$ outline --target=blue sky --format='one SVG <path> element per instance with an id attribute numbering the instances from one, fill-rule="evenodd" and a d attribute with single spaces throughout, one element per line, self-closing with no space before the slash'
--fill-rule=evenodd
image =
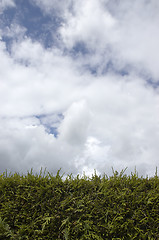
<path id="1" fill-rule="evenodd" d="M 55 173 L 61 167 L 63 172 L 76 174 L 84 172 L 91 175 L 95 168 L 100 175 L 105 172 L 110 175 L 112 167 L 119 171 L 128 167 L 128 174 L 136 168 L 141 175 L 153 175 L 158 164 L 159 151 L 158 147 L 159 137 L 159 70 L 158 66 L 159 58 L 158 52 L 159 32 L 158 28 L 159 18 L 158 14 L 159 4 L 156 0 L 149 1 L 145 0 L 137 1 L 121 0 L 70 0 L 66 1 L 62 0 L 0 0 L 0 110 L 0 158 L 1 172 L 6 170 L 24 172 L 32 168 L 37 172 L 43 167 Z"/>
<path id="2" fill-rule="evenodd" d="M 56 16 L 49 16 L 43 13 L 42 10 L 31 1 L 27 1 L 19 0 L 20 1 L 15 1 L 16 7 L 8 8 L 5 9 L 2 15 L 2 23 L 4 28 L 12 27 L 10 26 L 13 24 L 17 24 L 25 28 L 25 35 L 36 41 L 38 39 L 46 48 L 50 47 L 54 45 L 53 38 L 53 31 L 57 31 L 56 30 L 60 22 L 60 18 L 59 20 Z M 7 40 L 13 40 L 12 39 L 8 37 L 8 39 L 7 39 L 7 36 L 6 39 L 4 38 L 8 44 Z"/>

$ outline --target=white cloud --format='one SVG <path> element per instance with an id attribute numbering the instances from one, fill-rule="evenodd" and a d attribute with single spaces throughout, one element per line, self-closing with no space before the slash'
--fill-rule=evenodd
<path id="1" fill-rule="evenodd" d="M 138 72 L 153 76 L 155 81 L 159 75 L 157 66 L 158 58 L 158 33 L 157 29 L 158 17 L 157 13 L 158 5 L 155 0 L 146 4 L 146 1 L 136 2 L 122 1 L 116 6 L 114 1 L 74 1 L 71 9 L 66 6 L 66 10 L 56 1 L 35 1 L 50 14 L 57 8 L 61 17 L 63 10 L 65 23 L 59 30 L 64 46 L 70 50 L 81 40 L 92 52 L 84 55 L 81 53 L 75 57 L 54 46 L 46 50 L 39 42 L 18 33 L 22 31 L 7 31 L 13 33 L 11 37 L 18 36 L 12 43 L 11 54 L 8 53 L 4 42 L 0 41 L 0 58 L 3 59 L 0 66 L 0 158 L 4 160 L 1 164 L 1 170 L 7 169 L 22 171 L 28 170 L 32 167 L 39 171 L 41 166 L 55 172 L 62 167 L 62 171 L 75 173 L 84 171 L 90 175 L 96 168 L 99 173 L 105 172 L 109 174 L 112 166 L 117 170 L 128 167 L 128 171 L 133 171 L 137 167 L 141 174 L 154 174 L 155 168 L 158 164 L 159 120 L 159 91 L 146 83 L 146 81 Z M 86 64 L 98 67 L 97 75 L 93 75 L 82 66 Z M 126 77 L 116 71 L 128 65 L 133 69 Z M 115 70 L 100 74 L 110 60 L 114 65 Z M 51 134 L 46 129 L 48 125 L 56 128 L 59 133 L 58 138 Z M 64 117 L 59 117 L 61 113 Z"/>
<path id="2" fill-rule="evenodd" d="M 121 1 L 109 0 L 62 1 L 49 1 L 51 0 L 44 1 L 36 0 L 36 4 L 44 11 L 49 14 L 55 14 L 55 9 L 57 10 L 58 14 L 62 19 L 62 24 L 59 29 L 60 39 L 64 44 L 64 46 L 70 49 L 82 42 L 89 50 L 93 51 L 93 55 L 91 55 L 91 60 L 88 55 L 88 60 L 87 64 L 97 65 L 100 71 L 102 71 L 110 60 L 116 69 L 121 69 L 130 65 L 141 73 L 146 75 L 148 79 L 152 77 L 154 81 L 158 81 L 159 77 L 159 69 L 157 64 L 159 60 L 158 51 L 159 33 L 158 29 L 159 17 L 158 13 L 159 9 L 159 4 L 156 0 L 150 1 L 145 0 L 137 1 L 129 1 L 125 0 Z M 86 62 L 85 58 L 82 62 Z"/>
<path id="3" fill-rule="evenodd" d="M 3 81 L 1 81 L 1 113 L 6 116 L 23 116 L 37 114 L 57 112 L 61 113 L 64 109 L 70 105 L 72 101 L 78 99 L 79 90 L 75 88 L 76 84 L 80 84 L 81 79 L 75 71 L 75 68 L 72 63 L 72 60 L 67 57 L 64 57 L 60 51 L 52 50 L 45 50 L 38 42 L 33 42 L 28 39 L 26 39 L 20 43 L 18 42 L 13 45 L 12 58 L 10 58 L 4 48 L 1 52 L 1 56 L 3 59 L 3 63 L 1 66 L 1 74 Z M 6 95 L 9 100 L 7 102 Z M 67 102 L 65 99 L 67 95 Z"/>
<path id="4" fill-rule="evenodd" d="M 90 136 L 88 136 L 84 146 L 83 152 L 78 155 L 75 160 L 75 165 L 79 170 L 80 168 L 83 172 L 87 172 L 89 175 L 92 174 L 96 168 L 98 172 L 99 170 L 99 173 L 103 172 L 103 169 L 106 169 L 106 163 L 110 172 L 110 164 L 108 161 L 110 146 L 108 145 L 104 145 L 105 143 L 100 142 L 97 138 Z"/>
<path id="5" fill-rule="evenodd" d="M 90 117 L 91 114 L 87 105 L 85 101 L 83 100 L 79 101 L 81 102 L 74 102 L 67 111 L 68 112 L 64 113 L 64 119 L 60 127 L 59 126 L 59 131 L 60 135 L 59 138 L 74 146 L 75 145 L 79 146 L 79 145 L 83 144 L 86 140 L 88 132 Z"/>
<path id="6" fill-rule="evenodd" d="M 9 38 L 14 40 L 17 39 L 18 41 L 23 39 L 25 37 L 26 29 L 27 28 L 23 27 L 16 23 L 11 23 L 10 27 L 6 26 L 7 27 L 2 28 L 1 32 L 1 36 Z"/>
<path id="7" fill-rule="evenodd" d="M 159 34 L 158 29 L 159 17 L 158 15 L 159 5 L 157 1 L 140 1 L 142 2 L 134 1 L 133 5 L 129 3 L 128 8 L 126 5 L 124 0 L 121 4 L 121 8 L 124 8 L 124 14 L 118 18 L 119 22 L 119 26 L 121 38 L 118 48 L 122 50 L 121 56 L 128 61 L 132 62 L 136 67 L 145 71 L 149 71 L 152 76 L 155 80 L 159 80 L 159 72 L 156 64 L 159 59 L 156 49 L 158 49 Z M 120 6 L 119 9 L 120 11 Z"/>
<path id="8" fill-rule="evenodd" d="M 59 16 L 60 13 L 60 17 L 71 5 L 72 3 L 72 0 L 66 0 L 68 1 L 62 0 L 44 0 L 46 1 L 40 0 L 32 0 L 33 2 L 47 14 L 52 14 L 53 11 L 54 13 L 54 14 Z"/>
<path id="9" fill-rule="evenodd" d="M 107 10 L 103 9 L 103 4 L 102 6 L 101 1 L 97 1 L 95 0 L 91 1 L 87 0 L 88 1 L 79 1 L 75 2 L 74 10 L 73 14 L 68 14 L 66 20 L 66 24 L 65 24 L 60 28 L 60 32 L 62 36 L 63 40 L 67 47 L 71 48 L 72 47 L 77 43 L 82 41 L 86 44 L 88 48 L 96 49 L 98 48 L 99 49 L 104 47 L 111 42 L 112 42 L 116 41 L 116 37 L 117 37 L 114 31 L 115 26 L 116 22 L 114 18 L 112 16 Z"/>
<path id="10" fill-rule="evenodd" d="M 109 60 L 112 61 L 117 69 L 125 67 L 130 64 L 139 71 L 146 74 L 151 77 L 157 82 L 159 78 L 159 72 L 157 64 L 159 60 L 157 48 L 158 49 L 159 34 L 158 30 L 159 16 L 158 17 L 159 4 L 155 1 L 148 2 L 146 1 L 119 1 L 119 4 L 115 1 L 99 1 L 95 0 L 91 1 L 87 0 L 88 1 L 78 1 L 74 2 L 74 8 L 64 17 L 65 23 L 60 27 L 59 31 L 62 37 L 64 44 L 70 49 L 80 42 L 82 42 L 95 53 L 91 58 L 97 58 L 98 65 L 105 63 L 104 68 Z"/>

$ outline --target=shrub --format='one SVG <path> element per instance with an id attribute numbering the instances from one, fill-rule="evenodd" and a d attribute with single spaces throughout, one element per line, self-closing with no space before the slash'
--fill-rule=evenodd
<path id="1" fill-rule="evenodd" d="M 132 173 L 130 176 L 124 175 L 124 171 L 118 173 L 117 171 L 113 172 L 113 176 L 109 177 L 107 175 L 97 176 L 96 171 L 90 179 L 85 175 L 82 177 L 69 175 L 64 181 L 58 170 L 56 177 L 49 173 L 32 174 L 32 171 L 25 175 L 21 175 L 17 173 L 8 175 L 7 172 L 0 175 L 0 239 L 27 239 L 31 240 L 50 239 L 68 239 L 72 240 L 77 239 L 94 239 L 99 240 L 106 239 L 110 240 L 115 239 L 130 240 L 134 239 L 149 240 L 155 240 L 159 239 L 159 179 L 157 174 L 151 178 L 138 177 L 137 173 Z"/>

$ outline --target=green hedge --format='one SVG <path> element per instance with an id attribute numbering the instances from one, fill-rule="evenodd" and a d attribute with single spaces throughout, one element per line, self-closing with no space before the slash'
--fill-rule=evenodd
<path id="1" fill-rule="evenodd" d="M 115 170 L 113 176 L 109 177 L 105 175 L 101 177 L 94 173 L 91 178 L 85 176 L 81 177 L 78 176 L 74 177 L 70 175 L 63 179 L 59 172 L 54 176 L 49 173 L 32 174 L 32 171 L 24 176 L 17 173 L 7 175 L 7 172 L 0 175 L 0 240 L 15 239 L 27 239 L 31 240 L 50 239 L 63 239 L 68 240 L 79 239 L 83 240 L 88 239 L 94 239 L 98 240 L 107 239 L 126 240 L 139 239 L 144 240 L 159 239 L 159 178 L 157 174 L 151 178 L 138 177 L 137 173 L 133 173 L 129 176 L 125 175 L 123 170 L 120 174 Z"/>

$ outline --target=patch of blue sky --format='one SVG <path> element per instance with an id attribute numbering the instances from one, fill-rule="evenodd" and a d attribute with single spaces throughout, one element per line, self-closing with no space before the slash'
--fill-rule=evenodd
<path id="1" fill-rule="evenodd" d="M 122 76 L 126 76 L 130 74 L 131 70 L 130 66 L 126 66 L 122 68 L 120 68 L 116 66 L 115 65 L 110 59 L 105 65 L 103 64 L 99 64 L 101 63 L 92 66 L 92 65 L 88 63 L 83 65 L 84 66 L 82 66 L 84 70 L 88 71 L 93 75 L 95 76 L 100 75 L 106 75 L 107 73 L 111 73 L 116 74 Z"/>
<path id="2" fill-rule="evenodd" d="M 45 131 L 50 134 L 54 135 L 55 138 L 58 138 L 59 133 L 57 127 L 43 126 L 45 127 Z"/>
<path id="3" fill-rule="evenodd" d="M 12 20 L 14 16 L 14 10 L 12 8 L 8 8 L 10 9 L 4 11 L 2 15 L 1 13 L 0 20 L 1 35 L 1 39 L 4 43 L 5 41 L 6 47 L 6 48 L 9 52 L 10 49 L 10 46 L 12 42 L 12 40 L 10 36 L 8 34 L 8 29 L 10 28 L 12 21 Z M 9 14 L 7 13 L 9 10 Z"/>
<path id="4" fill-rule="evenodd" d="M 101 65 L 99 64 L 92 66 L 90 64 L 86 64 L 81 67 L 86 71 L 89 71 L 92 75 L 96 76 L 103 75 L 103 76 L 109 73 L 112 73 L 123 77 L 131 75 L 132 72 L 132 75 L 135 71 L 137 74 L 139 78 L 144 79 L 146 85 L 151 87 L 155 89 L 158 89 L 159 87 L 159 79 L 158 81 L 154 80 L 152 76 L 147 72 L 142 70 L 143 71 L 138 70 L 132 65 L 128 64 L 120 68 L 120 67 L 112 63 L 114 62 L 110 60 L 105 64 L 106 65 L 101 67 Z"/>
<path id="5" fill-rule="evenodd" d="M 138 76 L 145 80 L 146 84 L 151 85 L 151 87 L 156 88 L 158 88 L 159 86 L 159 81 L 154 80 L 149 71 L 147 70 L 138 68 L 132 64 L 127 64 L 122 67 L 118 67 L 118 66 L 112 63 L 114 62 L 110 60 L 105 67 L 102 72 L 102 74 L 104 74 L 108 72 L 112 72 L 116 74 L 125 77 L 123 76 L 127 76 L 134 72 L 136 72 Z"/>
<path id="6" fill-rule="evenodd" d="M 98 75 L 99 66 L 95 65 L 97 66 L 91 66 L 91 64 L 87 63 L 88 64 L 83 64 L 82 67 L 83 72 L 84 71 L 88 71 L 90 73 L 95 76 Z"/>
<path id="7" fill-rule="evenodd" d="M 71 49 L 71 53 L 75 56 L 82 54 L 80 55 L 86 55 L 91 53 L 91 52 L 88 48 L 84 42 L 80 41 L 78 42 L 77 42 L 75 46 Z"/>
<path id="8" fill-rule="evenodd" d="M 151 78 L 147 78 L 146 81 L 146 83 L 155 89 L 159 88 L 159 80 L 157 81 L 155 81 Z"/>
<path id="9" fill-rule="evenodd" d="M 46 132 L 53 135 L 57 138 L 59 133 L 58 132 L 58 128 L 60 124 L 63 119 L 64 118 L 62 114 L 43 114 L 34 116 L 35 117 L 39 120 L 41 126 L 42 125 L 44 127 Z"/>
<path id="10" fill-rule="evenodd" d="M 109 60 L 103 68 L 101 72 L 102 75 L 104 75 L 109 72 L 112 72 L 118 75 L 125 76 L 129 75 L 129 73 L 130 73 L 132 69 L 130 68 L 132 67 L 127 65 L 122 67 L 121 68 L 115 64 L 114 64 L 112 60 Z"/>
<path id="11" fill-rule="evenodd" d="M 6 27 L 10 28 L 12 24 L 17 24 L 21 26 L 26 29 L 25 35 L 36 41 L 40 41 L 44 46 L 46 48 L 52 47 L 52 46 L 56 44 L 56 31 L 60 25 L 61 23 L 61 19 L 56 16 L 58 15 L 44 15 L 40 8 L 32 3 L 31 1 L 27 0 L 26 1 L 22 0 L 16 0 L 16 7 L 12 8 L 9 8 L 4 11 L 1 17 L 1 26 L 2 24 L 4 29 Z M 12 40 L 10 36 L 4 36 L 3 39 L 6 43 L 6 46 L 10 44 Z"/>
<path id="12" fill-rule="evenodd" d="M 76 43 L 75 46 L 71 47 L 73 48 L 68 48 L 65 46 L 63 46 L 63 54 L 67 56 L 69 56 L 73 59 L 75 60 L 79 58 L 85 56 L 83 57 L 90 56 L 92 54 L 92 50 L 89 49 L 84 42 L 80 41 Z"/>

